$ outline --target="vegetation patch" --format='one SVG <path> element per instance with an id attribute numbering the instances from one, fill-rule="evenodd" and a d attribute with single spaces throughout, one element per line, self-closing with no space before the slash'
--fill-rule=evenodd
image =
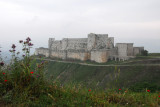
<path id="1" fill-rule="evenodd" d="M 71 106 L 82 107 L 94 106 L 101 107 L 105 106 L 108 107 L 139 107 L 143 106 L 148 107 L 156 107 L 160 106 L 160 94 L 159 89 L 156 85 L 148 84 L 133 84 L 133 82 L 141 81 L 146 79 L 155 83 L 159 80 L 158 76 L 159 71 L 155 71 L 160 67 L 151 68 L 145 67 L 146 68 L 140 67 L 127 68 L 123 67 L 100 67 L 83 65 L 70 63 L 55 62 L 51 62 L 45 61 L 41 56 L 40 60 L 36 60 L 34 56 L 30 56 L 30 49 L 33 45 L 29 36 L 25 41 L 19 40 L 23 47 L 23 59 L 18 59 L 19 52 L 16 51 L 16 47 L 13 43 L 11 51 L 12 55 L 12 59 L 9 65 L 6 65 L 2 58 L 0 58 L 0 107 L 7 106 L 5 107 L 23 106 L 30 107 L 35 106 L 42 107 L 46 106 L 57 107 L 73 107 Z M 129 88 L 125 88 L 129 84 L 133 85 Z M 102 87 L 100 91 L 95 87 Z M 132 82 L 129 83 L 125 82 L 128 80 Z M 141 75 L 139 80 L 138 75 Z M 137 92 L 140 88 L 141 91 Z M 151 77 L 151 73 L 154 74 Z M 139 74 L 139 69 L 141 71 Z M 146 88 L 146 90 L 143 89 Z"/>

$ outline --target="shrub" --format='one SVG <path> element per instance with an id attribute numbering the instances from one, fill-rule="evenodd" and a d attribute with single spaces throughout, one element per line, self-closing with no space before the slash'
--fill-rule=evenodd
<path id="1" fill-rule="evenodd" d="M 36 63 L 36 59 L 35 61 L 34 56 L 30 56 L 30 49 L 32 48 L 33 44 L 32 45 L 31 40 L 29 37 L 24 41 L 20 40 L 19 42 L 22 44 L 23 48 L 22 50 L 23 54 L 23 58 L 21 60 L 18 56 L 19 53 L 20 55 L 20 52 L 16 52 L 16 47 L 13 43 L 11 51 L 10 49 L 9 51 L 11 52 L 12 56 L 12 57 L 11 61 L 9 65 L 5 65 L 4 62 L 1 62 L 0 73 L 0 96 L 5 103 L 20 103 L 26 101 L 33 100 L 33 101 L 38 98 L 41 97 L 41 94 L 45 94 L 45 90 L 47 89 L 48 83 L 49 82 L 45 81 L 44 75 L 45 67 L 47 63 L 46 61 L 41 61 L 40 63 L 34 64 Z M 32 65 L 36 64 L 35 65 L 35 66 Z"/>

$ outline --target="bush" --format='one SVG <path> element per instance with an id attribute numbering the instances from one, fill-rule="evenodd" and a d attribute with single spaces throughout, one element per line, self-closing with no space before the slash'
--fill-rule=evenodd
<path id="1" fill-rule="evenodd" d="M 1 58 L 0 65 L 0 96 L 2 99 L 4 103 L 19 103 L 32 100 L 33 101 L 41 96 L 41 94 L 43 94 L 48 91 L 46 91 L 48 84 L 49 83 L 45 80 L 44 75 L 45 67 L 47 63 L 46 61 L 41 61 L 40 63 L 36 63 L 36 61 L 34 58 L 34 56 L 30 56 L 30 48 L 32 48 L 33 44 L 32 45 L 31 40 L 29 37 L 24 41 L 20 40 L 19 42 L 22 44 L 23 48 L 22 50 L 23 54 L 23 58 L 20 60 L 18 56 L 20 53 L 21 52 L 16 52 L 16 47 L 13 43 L 11 51 L 10 49 L 9 51 L 11 52 L 12 56 L 11 63 L 8 65 L 7 66 Z"/>

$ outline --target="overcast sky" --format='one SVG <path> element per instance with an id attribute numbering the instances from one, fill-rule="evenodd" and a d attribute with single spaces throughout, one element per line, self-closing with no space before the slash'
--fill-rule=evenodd
<path id="1" fill-rule="evenodd" d="M 19 40 L 24 39 L 29 36 L 33 41 L 36 47 L 48 47 L 48 38 L 54 38 L 58 39 L 67 38 L 87 38 L 87 34 L 92 33 L 105 34 L 109 34 L 110 37 L 115 37 L 115 43 L 125 42 L 127 43 L 129 42 L 134 43 L 134 46 L 143 46 L 150 52 L 160 52 L 160 0 L 0 0 L 0 45 L 4 51 L 8 50 L 12 43 L 16 43 L 16 46 Z"/>

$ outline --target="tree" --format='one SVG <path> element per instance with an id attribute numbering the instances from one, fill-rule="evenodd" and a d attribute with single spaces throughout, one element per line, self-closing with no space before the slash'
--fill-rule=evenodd
<path id="1" fill-rule="evenodd" d="M 142 56 L 148 56 L 148 51 L 147 50 L 143 50 L 141 53 Z"/>

